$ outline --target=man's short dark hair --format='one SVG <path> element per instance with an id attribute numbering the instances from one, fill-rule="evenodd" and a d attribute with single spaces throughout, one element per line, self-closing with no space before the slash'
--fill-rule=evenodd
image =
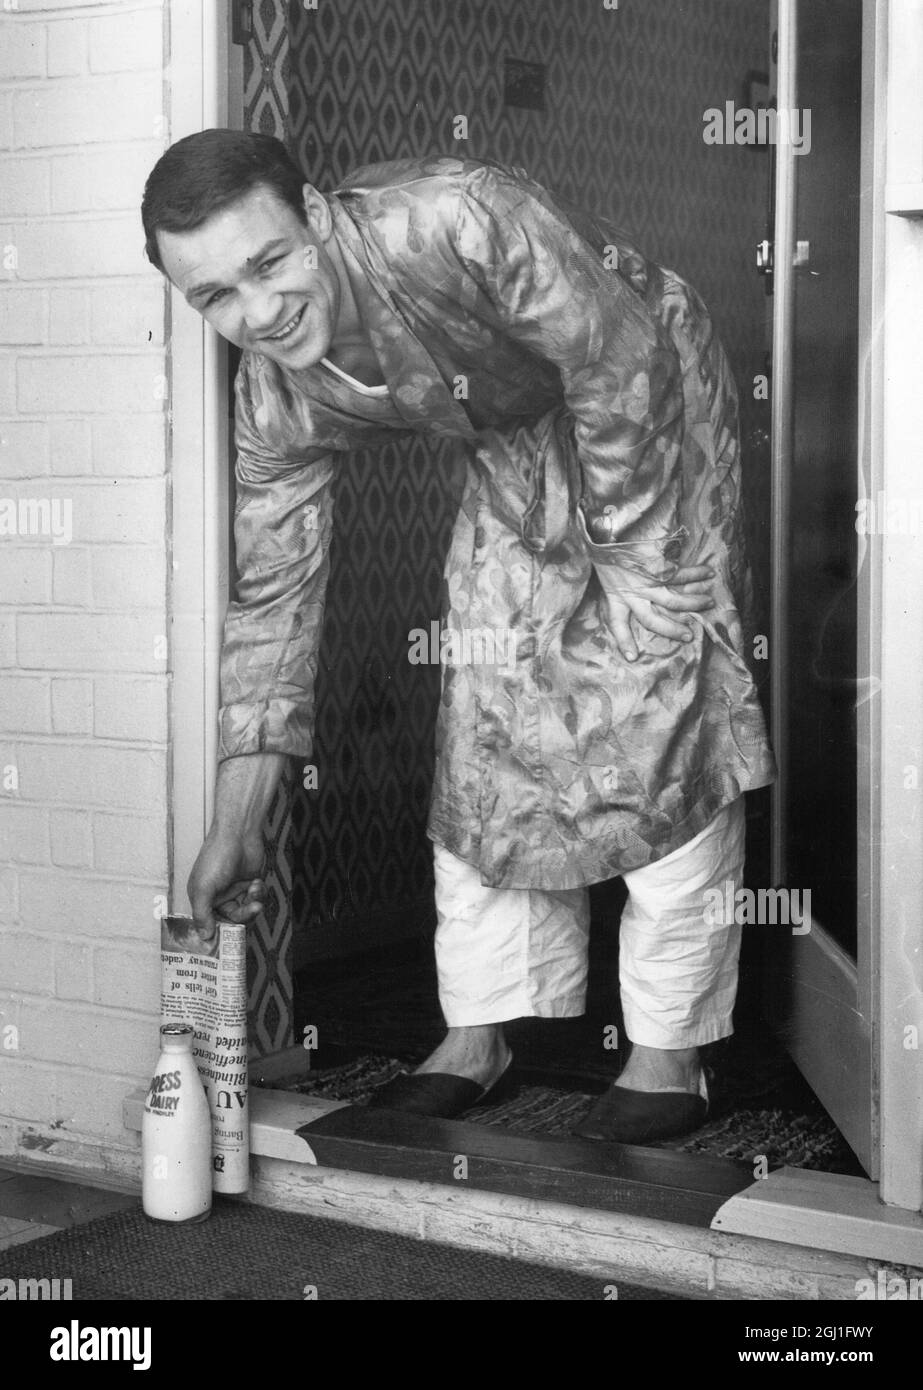
<path id="1" fill-rule="evenodd" d="M 156 237 L 158 230 L 177 233 L 193 230 L 259 186 L 268 187 L 305 222 L 302 192 L 305 179 L 281 141 L 269 135 L 224 129 L 210 129 L 183 138 L 169 147 L 155 165 L 146 182 L 141 209 L 148 259 L 159 271 L 164 272 Z"/>

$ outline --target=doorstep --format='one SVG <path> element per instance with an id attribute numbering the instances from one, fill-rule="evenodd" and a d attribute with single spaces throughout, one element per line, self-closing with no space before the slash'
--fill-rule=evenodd
<path id="1" fill-rule="evenodd" d="M 923 1218 L 878 1204 L 876 1186 L 868 1181 L 785 1168 L 754 1184 L 738 1164 L 634 1147 L 512 1135 L 488 1126 L 414 1119 L 412 1135 L 401 1117 L 402 1135 L 395 1132 L 393 1117 L 302 1094 L 253 1088 L 251 1092 L 251 1201 L 474 1249 L 487 1250 L 589 1274 L 611 1283 L 621 1279 L 693 1298 L 744 1300 L 856 1300 L 861 1281 L 875 1281 L 879 1268 L 904 1276 L 923 1273 Z M 139 1131 L 145 1091 L 138 1088 L 124 1102 L 125 1126 Z"/>

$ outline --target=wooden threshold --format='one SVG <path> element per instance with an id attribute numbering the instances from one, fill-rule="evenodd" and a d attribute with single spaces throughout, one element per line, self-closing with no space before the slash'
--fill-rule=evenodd
<path id="1" fill-rule="evenodd" d="M 727 1199 L 753 1184 L 751 1166 L 737 1162 L 568 1137 L 540 1137 L 516 1135 L 497 1127 L 436 1119 L 349 1105 L 312 1119 L 297 1130 L 321 1167 L 448 1185 L 463 1183 L 480 1190 L 610 1212 L 616 1211 L 706 1228 Z"/>

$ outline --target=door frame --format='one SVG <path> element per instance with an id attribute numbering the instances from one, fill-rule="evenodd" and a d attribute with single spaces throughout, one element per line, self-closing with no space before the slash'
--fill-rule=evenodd
<path id="1" fill-rule="evenodd" d="M 918 1212 L 923 1204 L 923 1071 L 914 1052 L 896 1043 L 894 1029 L 916 1027 L 923 1038 L 923 978 L 919 924 L 923 914 L 923 839 L 919 792 L 909 805 L 902 774 L 912 755 L 923 761 L 923 628 L 906 594 L 923 594 L 923 551 L 874 536 L 869 567 L 870 634 L 880 636 L 882 693 L 880 724 L 872 724 L 866 807 L 870 829 L 862 849 L 871 919 L 899 925 L 880 942 L 877 982 L 870 973 L 867 990 L 878 998 L 879 1016 L 892 1024 L 872 1034 L 873 1082 L 880 1084 L 880 1198 L 888 1204 Z M 171 906 L 179 906 L 185 880 L 210 820 L 216 762 L 218 655 L 227 585 L 227 374 L 220 342 L 178 304 L 173 293 L 170 309 L 171 453 L 172 491 L 170 808 Z M 874 117 L 865 151 L 874 189 L 868 222 L 870 263 L 864 283 L 866 413 L 864 427 L 868 463 L 895 496 L 914 497 L 923 407 L 914 373 L 921 359 L 917 330 L 923 311 L 923 152 L 919 147 L 916 105 L 923 72 L 923 0 L 863 0 Z M 215 0 L 170 0 L 171 59 L 170 139 L 208 126 L 229 124 L 229 72 L 240 56 L 231 49 L 226 9 Z M 775 1204 L 775 1239 L 787 1239 L 777 1223 L 785 1208 Z M 792 1239 L 797 1242 L 798 1208 L 792 1206 Z"/>
<path id="2" fill-rule="evenodd" d="M 858 837 L 857 956 L 855 962 L 816 921 L 794 944 L 771 993 L 786 997 L 787 1042 L 793 1057 L 879 1187 L 883 1202 L 918 1212 L 923 1206 L 923 934 L 920 929 L 923 894 L 920 793 L 916 786 L 923 749 L 923 634 L 917 631 L 918 610 L 906 597 L 923 593 L 922 549 L 903 536 L 868 535 L 858 579 L 858 670 L 869 673 L 857 712 Z M 918 145 L 916 103 L 923 78 L 923 0 L 863 0 L 862 149 L 857 497 L 908 499 L 918 494 L 919 439 L 923 418 L 915 376 L 921 356 L 914 328 L 923 312 L 923 221 L 923 152 Z M 793 274 L 776 273 L 774 310 L 773 527 L 777 538 L 785 535 L 792 451 Z M 786 715 L 788 611 L 784 563 L 774 565 L 772 735 L 780 766 L 772 813 L 773 881 L 785 882 L 783 805 L 789 762 Z M 783 144 L 777 151 L 776 270 L 793 265 L 796 232 L 794 152 Z M 778 0 L 779 107 L 794 108 L 797 0 Z"/>
<path id="3" fill-rule="evenodd" d="M 881 678 L 881 725 L 877 756 L 881 812 L 875 895 L 879 925 L 879 1029 L 877 1051 L 880 1102 L 881 1196 L 889 1204 L 919 1210 L 923 1204 L 923 806 L 923 623 L 923 537 L 876 536 L 875 572 L 880 592 Z M 875 107 L 884 130 L 880 135 L 879 213 L 876 226 L 874 299 L 871 310 L 872 361 L 875 369 L 871 384 L 871 429 L 882 488 L 891 499 L 919 499 L 923 398 L 918 381 L 922 359 L 918 327 L 923 320 L 923 146 L 919 131 L 919 95 L 923 87 L 923 0 L 878 0 L 874 7 L 877 32 L 887 31 L 887 78 Z"/>
<path id="4" fill-rule="evenodd" d="M 855 960 L 820 923 L 812 919 L 809 931 L 778 947 L 765 961 L 770 1016 L 780 1028 L 788 1051 L 873 1180 L 879 1177 L 878 1109 L 873 1060 L 878 978 L 874 893 L 878 865 L 872 829 L 876 824 L 876 755 L 880 745 L 879 700 L 867 697 L 857 708 L 857 948 Z M 789 606 L 791 478 L 795 465 L 794 444 L 797 200 L 798 154 L 788 141 L 780 141 L 776 149 L 773 310 L 771 629 L 772 633 L 771 736 L 779 771 L 771 796 L 772 883 L 788 883 L 785 847 L 790 783 L 798 773 L 791 766 L 788 730 L 790 703 L 793 697 Z M 881 281 L 870 270 L 880 207 L 875 180 L 875 135 L 880 129 L 882 89 L 875 82 L 875 63 L 884 49 L 884 15 L 874 15 L 874 0 L 862 0 L 862 82 L 859 328 L 858 360 L 868 364 Z M 798 19 L 804 0 L 776 0 L 771 27 L 777 31 L 777 106 L 786 112 L 798 108 Z M 871 688 L 880 688 L 879 626 L 871 621 L 879 596 L 875 578 L 877 557 L 870 546 L 857 580 L 857 671 L 870 671 Z M 871 458 L 875 432 L 870 417 L 860 424 L 856 496 L 868 490 L 859 480 L 880 458 Z M 856 413 L 868 416 L 874 373 L 866 367 Z"/>
<path id="5" fill-rule="evenodd" d="M 189 912 L 184 885 L 211 821 L 217 761 L 220 641 L 228 591 L 228 503 L 227 350 L 219 336 L 191 311 L 173 287 L 168 300 L 168 368 L 170 393 L 171 563 L 168 568 L 170 625 L 170 851 L 170 911 Z M 216 0 L 171 0 L 169 11 L 169 140 L 228 123 L 229 43 L 227 7 Z"/>

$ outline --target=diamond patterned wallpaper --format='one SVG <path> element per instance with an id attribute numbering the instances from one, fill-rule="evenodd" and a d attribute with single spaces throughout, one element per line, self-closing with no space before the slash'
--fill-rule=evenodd
<path id="1" fill-rule="evenodd" d="M 763 367 L 765 296 L 752 267 L 755 244 L 764 233 L 767 156 L 745 148 L 704 146 L 703 110 L 741 99 L 744 74 L 767 65 L 769 0 L 623 0 L 616 11 L 595 0 L 319 0 L 315 10 L 291 0 L 287 37 L 280 6 L 265 0 L 254 7 L 257 32 L 245 65 L 248 124 L 285 137 L 310 181 L 326 191 L 357 164 L 453 150 L 521 164 L 553 189 L 619 221 L 649 254 L 691 279 L 709 303 L 742 387 L 743 432 L 750 445 L 747 490 L 751 514 L 767 515 L 768 476 L 760 432 L 766 424 L 745 385 Z M 356 455 L 346 462 L 339 479 L 337 529 L 318 692 L 318 791 L 294 787 L 291 839 L 277 837 L 276 853 L 289 856 L 298 959 L 310 956 L 312 938 L 426 910 L 430 905 L 429 850 L 424 834 L 438 670 L 408 666 L 406 632 L 438 614 L 442 562 L 454 510 L 459 469 L 448 445 L 436 457 L 416 441 L 375 457 Z M 545 111 L 503 107 L 504 57 L 546 65 Z M 766 527 L 756 525 L 753 550 L 759 575 Z M 467 116 L 468 140 L 453 140 L 454 119 Z"/>

